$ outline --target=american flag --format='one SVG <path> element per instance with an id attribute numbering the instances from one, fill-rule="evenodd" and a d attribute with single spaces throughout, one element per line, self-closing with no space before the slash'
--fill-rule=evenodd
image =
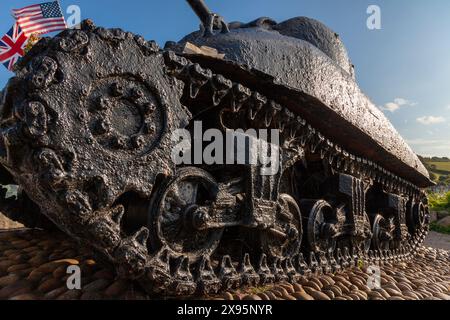
<path id="1" fill-rule="evenodd" d="M 24 49 L 26 45 L 28 38 L 17 23 L 0 39 L 0 61 L 8 70 L 12 71 L 14 66 L 19 59 L 24 56 Z"/>
<path id="2" fill-rule="evenodd" d="M 29 6 L 19 9 L 14 9 L 13 14 L 20 26 L 27 36 L 34 34 L 43 34 L 51 32 L 63 30 L 67 28 L 65 20 L 60 6 L 58 1 L 53 1 Z"/>

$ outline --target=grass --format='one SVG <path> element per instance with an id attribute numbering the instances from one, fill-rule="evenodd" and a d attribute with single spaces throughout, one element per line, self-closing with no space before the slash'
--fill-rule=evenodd
<path id="1" fill-rule="evenodd" d="M 430 228 L 431 230 L 439 233 L 446 234 L 450 235 L 450 227 L 445 227 L 440 225 L 435 222 L 434 222 L 430 224 Z"/>
<path id="2" fill-rule="evenodd" d="M 449 192 L 445 194 L 431 193 L 428 196 L 429 206 L 431 210 L 436 211 L 441 211 L 450 210 L 450 192 Z"/>
<path id="3" fill-rule="evenodd" d="M 436 166 L 436 168 L 437 170 L 447 172 L 449 175 L 450 173 L 450 161 L 448 162 L 439 162 L 429 161 L 428 164 Z"/>
<path id="4" fill-rule="evenodd" d="M 419 156 L 419 158 L 422 162 L 430 174 L 431 179 L 435 182 L 442 185 L 450 185 L 450 158 L 445 158 L 431 157 L 433 158 Z"/>
<path id="5" fill-rule="evenodd" d="M 270 287 L 271 286 L 258 286 L 260 287 L 255 287 L 250 289 L 250 293 L 253 294 L 263 293 L 267 291 Z"/>
<path id="6" fill-rule="evenodd" d="M 450 212 L 450 192 L 449 192 L 445 194 L 429 193 L 428 196 L 429 206 L 431 210 L 436 211 L 446 211 Z M 450 227 L 445 227 L 441 225 L 440 225 L 436 222 L 432 222 L 430 225 L 430 229 L 433 231 L 444 234 L 449 234 L 450 236 Z"/>

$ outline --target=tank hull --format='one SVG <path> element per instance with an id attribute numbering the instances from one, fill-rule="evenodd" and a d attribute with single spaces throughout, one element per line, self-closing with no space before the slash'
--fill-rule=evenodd
<path id="1" fill-rule="evenodd" d="M 312 44 L 304 40 L 282 35 L 274 25 L 271 30 L 261 27 L 252 27 L 235 29 L 225 34 L 218 34 L 213 37 L 190 35 L 180 42 L 182 46 L 187 40 L 199 46 L 208 46 L 216 49 L 225 56 L 226 61 L 200 56 L 191 58 L 207 67 L 236 79 L 245 79 L 247 85 L 259 88 L 268 93 L 272 98 L 282 100 L 294 112 L 300 115 L 325 134 L 330 136 L 355 155 L 369 159 L 383 167 L 423 188 L 432 186 L 428 172 L 415 154 L 384 115 L 359 88 L 352 75 L 326 54 Z"/>

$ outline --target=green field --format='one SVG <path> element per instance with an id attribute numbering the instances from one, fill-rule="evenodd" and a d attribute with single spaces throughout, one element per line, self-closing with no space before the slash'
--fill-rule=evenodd
<path id="1" fill-rule="evenodd" d="M 445 158 L 431 157 L 433 158 L 421 157 L 419 156 L 420 159 L 424 164 L 427 169 L 430 173 L 430 176 L 433 181 L 439 184 L 450 185 L 450 158 Z"/>
<path id="2" fill-rule="evenodd" d="M 435 166 L 437 170 L 444 171 L 450 174 L 450 161 L 448 162 L 439 162 L 431 161 L 427 163 L 431 166 Z"/>
<path id="3" fill-rule="evenodd" d="M 437 188 L 433 188 L 428 191 L 428 195 L 429 205 L 431 210 L 440 211 L 450 211 L 450 194 L 449 190 L 450 182 L 450 158 L 440 158 L 436 157 L 430 158 L 422 157 L 418 156 L 430 174 L 430 178 L 437 184 Z M 450 230 L 437 230 L 437 226 L 433 226 L 436 230 L 434 231 L 447 232 Z"/>

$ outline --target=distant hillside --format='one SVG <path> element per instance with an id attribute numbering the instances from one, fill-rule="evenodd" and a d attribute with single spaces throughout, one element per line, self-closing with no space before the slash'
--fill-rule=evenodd
<path id="1" fill-rule="evenodd" d="M 419 156 L 419 158 L 429 172 L 432 180 L 437 183 L 440 184 L 450 185 L 450 159 L 446 157 L 423 157 Z"/>

